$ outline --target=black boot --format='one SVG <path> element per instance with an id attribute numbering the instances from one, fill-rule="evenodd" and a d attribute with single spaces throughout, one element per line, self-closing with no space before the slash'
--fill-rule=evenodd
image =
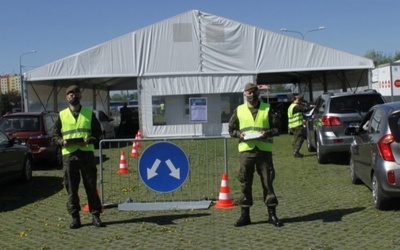
<path id="1" fill-rule="evenodd" d="M 277 227 L 279 227 L 283 226 L 283 223 L 277 218 L 276 213 L 276 208 L 274 207 L 268 207 L 268 212 L 269 216 L 268 223 L 270 223 Z"/>
<path id="2" fill-rule="evenodd" d="M 250 207 L 241 207 L 241 215 L 239 219 L 234 223 L 234 226 L 237 227 L 245 226 L 251 224 L 251 222 L 249 212 Z"/>
<path id="3" fill-rule="evenodd" d="M 93 214 L 92 217 L 92 224 L 96 227 L 105 227 L 105 224 L 101 221 L 100 216 L 99 214 Z"/>
<path id="4" fill-rule="evenodd" d="M 80 217 L 79 213 L 73 213 L 72 216 L 73 219 L 70 225 L 70 229 L 77 229 L 81 227 L 81 224 Z"/>
<path id="5" fill-rule="evenodd" d="M 295 152 L 294 155 L 295 158 L 303 158 L 304 156 L 304 155 L 298 152 Z"/>

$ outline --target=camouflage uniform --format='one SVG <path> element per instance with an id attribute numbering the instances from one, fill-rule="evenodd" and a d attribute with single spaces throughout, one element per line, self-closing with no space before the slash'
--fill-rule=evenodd
<path id="1" fill-rule="evenodd" d="M 293 143 L 292 141 L 293 155 L 296 157 L 300 157 L 300 159 L 303 155 L 299 153 L 300 149 L 301 149 L 302 145 L 306 138 L 306 132 L 302 121 L 302 124 L 298 126 L 292 127 L 290 129 L 293 134 Z M 292 110 L 292 114 L 289 114 L 290 112 L 288 111 L 289 125 L 290 123 L 290 117 L 296 115 L 294 114 L 299 113 L 303 114 L 305 112 L 309 111 L 313 108 L 311 107 L 307 107 L 301 104 L 294 104 L 294 103 L 290 105 L 295 105 Z"/>
<path id="2" fill-rule="evenodd" d="M 253 205 L 252 187 L 255 170 L 260 177 L 263 190 L 263 200 L 268 207 L 275 207 L 279 204 L 273 188 L 273 182 L 275 174 L 271 152 L 262 151 L 256 147 L 250 151 L 240 152 L 239 156 L 240 167 L 238 177 L 241 184 L 241 197 L 239 201 L 239 204 L 244 207 L 249 207 Z M 270 126 L 269 136 L 274 136 L 279 135 L 279 131 L 280 123 L 279 116 L 276 116 L 270 108 L 268 117 Z M 229 122 L 229 130 L 230 136 L 240 138 L 239 120 L 237 114 L 237 110 L 236 108 Z M 255 108 L 250 108 L 254 120 L 257 115 L 259 105 Z"/>
<path id="3" fill-rule="evenodd" d="M 87 194 L 88 202 L 91 215 L 92 214 L 97 214 L 101 213 L 102 209 L 101 201 L 97 192 L 97 168 L 93 151 L 83 151 L 79 149 L 70 154 L 63 155 L 63 161 L 64 183 L 68 195 L 67 208 L 68 212 L 72 215 L 77 214 L 81 210 L 80 201 L 78 193 L 79 184 L 82 176 L 84 187 Z M 93 112 L 92 116 L 91 133 L 91 137 L 93 137 L 93 144 L 97 143 L 102 134 L 101 127 L 99 122 Z M 54 126 L 54 142 L 59 145 L 63 145 L 63 138 L 61 130 L 62 124 L 60 117 L 59 117 Z M 81 112 L 72 112 L 76 120 Z"/>

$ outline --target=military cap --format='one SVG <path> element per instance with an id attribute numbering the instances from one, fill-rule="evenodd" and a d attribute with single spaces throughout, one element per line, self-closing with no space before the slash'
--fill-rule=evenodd
<path id="1" fill-rule="evenodd" d="M 66 95 L 70 94 L 71 93 L 75 94 L 80 93 L 80 88 L 76 85 L 73 85 L 69 86 L 66 90 Z"/>

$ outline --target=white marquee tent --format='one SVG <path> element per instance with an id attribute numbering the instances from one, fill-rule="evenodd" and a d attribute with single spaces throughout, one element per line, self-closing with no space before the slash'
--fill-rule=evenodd
<path id="1" fill-rule="evenodd" d="M 303 40 L 196 10 L 191 10 L 77 53 L 33 70 L 26 73 L 25 106 L 30 112 L 36 109 L 58 110 L 66 106 L 64 89 L 71 84 L 77 84 L 81 86 L 87 99 L 84 103 L 99 109 L 108 109 L 109 91 L 116 90 L 139 90 L 140 128 L 145 137 L 208 135 L 220 135 L 226 132 L 226 126 L 221 119 L 221 111 L 231 111 L 239 102 L 232 100 L 231 92 L 240 95 L 246 82 L 256 82 L 260 84 L 289 83 L 300 83 L 312 90 L 326 91 L 332 89 L 346 90 L 368 85 L 370 81 L 370 69 L 374 68 L 372 60 Z M 199 123 L 191 121 L 188 112 L 188 99 L 193 96 L 207 98 L 207 122 Z M 164 100 L 166 105 L 166 117 L 162 125 L 157 125 L 154 106 L 155 100 Z"/>

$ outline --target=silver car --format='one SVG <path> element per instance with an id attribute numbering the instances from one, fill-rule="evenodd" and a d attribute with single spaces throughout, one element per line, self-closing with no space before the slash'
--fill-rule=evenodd
<path id="1" fill-rule="evenodd" d="M 100 139 L 114 139 L 115 137 L 115 131 L 113 123 L 114 118 L 109 118 L 103 111 L 99 110 L 94 110 L 96 117 L 99 121 L 101 126 L 102 132 L 102 138 Z"/>
<path id="2" fill-rule="evenodd" d="M 388 208 L 391 198 L 396 197 L 400 197 L 400 108 L 400 101 L 373 106 L 363 120 L 358 128 L 349 128 L 345 131 L 347 135 L 354 135 L 354 140 L 350 147 L 350 174 L 352 183 L 357 184 L 362 182 L 372 190 L 372 196 L 375 207 L 380 210 Z"/>
<path id="3" fill-rule="evenodd" d="M 307 148 L 309 152 L 316 151 L 318 163 L 323 164 L 328 162 L 329 154 L 334 153 L 341 153 L 346 156 L 348 161 L 348 154 L 351 142 L 353 141 L 353 137 L 345 134 L 345 129 L 349 127 L 358 127 L 365 114 L 370 108 L 376 104 L 381 104 L 386 102 L 382 95 L 373 90 L 366 90 L 368 91 L 356 92 L 330 93 L 323 93 L 316 101 L 316 106 L 312 112 L 308 117 L 306 121 L 307 141 Z"/>

